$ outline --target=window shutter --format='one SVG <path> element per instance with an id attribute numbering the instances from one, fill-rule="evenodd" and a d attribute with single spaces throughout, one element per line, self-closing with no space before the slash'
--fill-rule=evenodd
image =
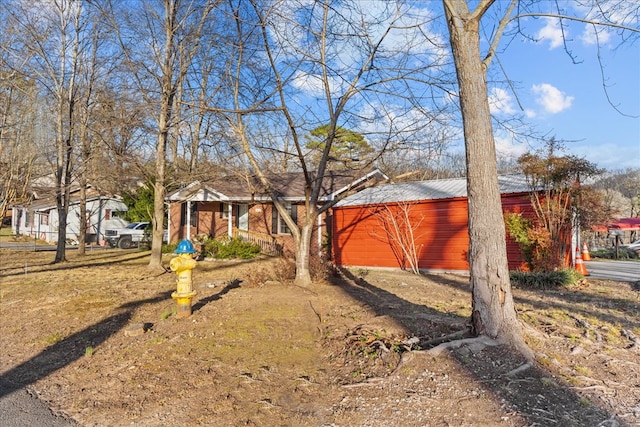
<path id="1" fill-rule="evenodd" d="M 292 203 L 290 211 L 291 217 L 294 223 L 297 224 L 297 205 Z"/>
<path id="2" fill-rule="evenodd" d="M 182 202 L 181 205 L 180 224 L 181 226 L 185 226 L 186 224 L 186 216 L 187 210 L 186 203 L 189 203 L 187 202 Z"/>
<path id="3" fill-rule="evenodd" d="M 224 203 L 220 202 L 219 205 L 219 217 L 222 218 L 224 217 L 224 210 L 225 206 Z"/>
<path id="4" fill-rule="evenodd" d="M 272 204 L 272 225 L 271 234 L 278 234 L 278 213 L 276 208 L 274 204 Z"/>

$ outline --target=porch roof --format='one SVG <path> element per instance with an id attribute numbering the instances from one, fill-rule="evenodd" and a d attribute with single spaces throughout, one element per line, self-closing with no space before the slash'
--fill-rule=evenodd
<path id="1" fill-rule="evenodd" d="M 269 192 L 259 181 L 255 176 L 249 177 L 228 176 L 204 181 L 195 181 L 165 197 L 168 202 L 189 201 L 212 201 L 237 202 L 270 201 L 271 197 Z M 331 200 L 336 196 L 350 190 L 358 187 L 367 181 L 378 177 L 384 180 L 389 178 L 380 171 L 376 169 L 357 178 L 351 171 L 328 171 L 323 178 L 320 200 Z M 267 176 L 270 184 L 274 191 L 283 201 L 305 201 L 305 191 L 306 183 L 302 172 L 288 172 L 287 173 L 271 174 Z M 315 179 L 314 174 L 311 179 Z"/>

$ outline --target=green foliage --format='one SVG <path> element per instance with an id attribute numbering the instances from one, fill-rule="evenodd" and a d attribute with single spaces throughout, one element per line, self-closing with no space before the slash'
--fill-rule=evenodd
<path id="1" fill-rule="evenodd" d="M 260 246 L 250 242 L 246 242 L 238 238 L 232 239 L 210 239 L 205 241 L 203 247 L 204 256 L 219 259 L 229 259 L 233 258 L 244 259 L 252 259 L 256 257 L 260 254 L 261 250 Z"/>
<path id="2" fill-rule="evenodd" d="M 365 139 L 363 135 L 357 132 L 336 126 L 333 139 L 330 139 L 330 125 L 326 124 L 318 127 L 312 130 L 307 138 L 306 148 L 314 150 L 315 154 L 313 156 L 318 162 L 328 141 L 331 145 L 328 159 L 332 162 L 342 163 L 343 167 L 354 166 L 360 162 L 365 161 L 370 157 L 374 150 Z"/>
<path id="3" fill-rule="evenodd" d="M 540 271 L 534 272 L 512 271 L 510 273 L 510 279 L 513 286 L 522 288 L 539 289 L 546 289 L 573 285 L 584 277 L 574 269 L 567 268 L 553 271 Z"/>
<path id="4" fill-rule="evenodd" d="M 549 257 L 550 243 L 550 233 L 543 227 L 536 225 L 530 220 L 524 217 L 518 212 L 505 213 L 505 224 L 507 232 L 519 246 L 523 255 L 527 268 L 531 271 L 550 271 L 556 269 L 557 265 L 551 261 L 551 257 Z"/>
<path id="5" fill-rule="evenodd" d="M 154 209 L 154 188 L 153 183 L 149 182 L 138 188 L 136 192 L 125 192 L 123 195 L 123 202 L 127 205 L 128 210 L 124 216 L 125 219 L 131 222 L 151 221 Z"/>
<path id="6" fill-rule="evenodd" d="M 584 159 L 569 155 L 558 155 L 557 152 L 564 149 L 553 137 L 544 148 L 534 153 L 526 153 L 518 158 L 518 162 L 531 188 L 531 204 L 535 214 L 535 219 L 528 233 L 535 244 L 531 244 L 531 270 L 552 271 L 563 266 L 565 257 L 566 243 L 570 237 L 574 219 L 577 215 L 582 226 L 588 226 L 587 216 L 582 214 L 580 202 L 588 190 L 581 184 L 586 180 L 603 172 L 596 165 Z"/>
<path id="7" fill-rule="evenodd" d="M 632 250 L 628 249 L 624 247 L 619 247 L 617 255 L 616 254 L 615 248 L 609 248 L 596 250 L 589 252 L 592 258 L 612 259 L 629 260 L 640 259 L 640 254 Z"/>
<path id="8" fill-rule="evenodd" d="M 178 243 L 171 243 L 169 244 L 163 244 L 162 247 L 162 253 L 173 253 L 177 249 Z"/>

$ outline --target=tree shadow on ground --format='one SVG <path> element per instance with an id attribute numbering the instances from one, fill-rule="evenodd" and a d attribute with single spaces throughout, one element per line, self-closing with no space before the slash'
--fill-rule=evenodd
<path id="1" fill-rule="evenodd" d="M 62 368 L 85 355 L 87 347 L 97 347 L 103 343 L 110 337 L 125 327 L 130 320 L 136 308 L 142 305 L 163 301 L 170 297 L 171 292 L 162 292 L 155 297 L 127 303 L 119 307 L 120 312 L 104 319 L 48 347 L 37 355 L 17 366 L 9 370 L 0 376 L 0 398 L 36 382 L 41 379 Z"/>
<path id="2" fill-rule="evenodd" d="M 514 286 L 514 302 L 519 306 L 528 305 L 538 310 L 559 310 L 574 315 L 579 315 L 589 318 L 595 318 L 601 321 L 613 324 L 623 324 L 626 328 L 631 329 L 640 327 L 640 319 L 631 320 L 625 314 L 637 310 L 637 301 L 617 297 L 610 294 L 586 294 L 579 288 L 570 289 L 565 287 L 541 289 L 522 289 Z M 460 276 L 459 280 L 437 275 L 424 274 L 421 276 L 461 291 L 470 292 L 468 281 L 467 277 Z M 536 295 L 543 295 L 539 300 Z M 602 312 L 607 309 L 610 312 Z M 615 314 L 616 310 L 620 315 Z"/>
<path id="3" fill-rule="evenodd" d="M 207 304 L 218 300 L 233 289 L 239 288 L 242 281 L 238 279 L 234 279 L 226 284 L 220 292 L 211 295 L 207 297 L 201 299 L 196 303 L 192 306 L 192 312 L 196 312 L 201 309 Z"/>
<path id="4" fill-rule="evenodd" d="M 500 400 L 505 401 L 515 413 L 526 419 L 527 425 L 556 425 L 571 426 L 608 425 L 607 422 L 620 426 L 625 424 L 594 402 L 590 402 L 573 391 L 568 384 L 560 381 L 538 364 L 529 362 L 518 352 L 505 345 L 486 346 L 471 343 L 447 350 L 461 367 Z M 378 287 L 344 269 L 340 269 L 341 279 L 333 281 L 350 296 L 366 305 L 378 315 L 390 316 L 406 328 L 407 332 L 420 338 L 421 345 L 429 342 L 438 343 L 434 339 L 439 335 L 458 330 L 463 326 L 469 327 L 468 319 L 449 313 L 444 313 L 429 307 L 404 300 L 393 293 Z M 431 276 L 432 280 L 469 292 L 469 288 L 460 281 L 450 280 L 440 276 Z"/>
<path id="5" fill-rule="evenodd" d="M 150 252 L 146 252 L 136 253 L 136 255 L 123 258 L 123 253 L 117 253 L 97 259 L 91 262 L 83 262 L 81 258 L 75 260 L 71 262 L 67 262 L 57 263 L 49 262 L 34 264 L 29 264 L 27 261 L 24 266 L 7 267 L 0 269 L 0 278 L 24 275 L 35 273 L 41 273 L 46 271 L 69 270 L 120 264 L 141 259 L 149 256 Z"/>

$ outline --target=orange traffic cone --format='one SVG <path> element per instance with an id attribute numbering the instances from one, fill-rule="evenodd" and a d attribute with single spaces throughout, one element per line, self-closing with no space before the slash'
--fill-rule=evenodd
<path id="1" fill-rule="evenodd" d="M 583 261 L 590 261 L 591 259 L 591 257 L 586 243 L 587 242 L 583 243 L 582 256 Z"/>
<path id="2" fill-rule="evenodd" d="M 578 272 L 579 273 L 584 276 L 588 276 L 589 274 L 583 262 L 579 247 L 576 248 L 575 268 Z"/>

